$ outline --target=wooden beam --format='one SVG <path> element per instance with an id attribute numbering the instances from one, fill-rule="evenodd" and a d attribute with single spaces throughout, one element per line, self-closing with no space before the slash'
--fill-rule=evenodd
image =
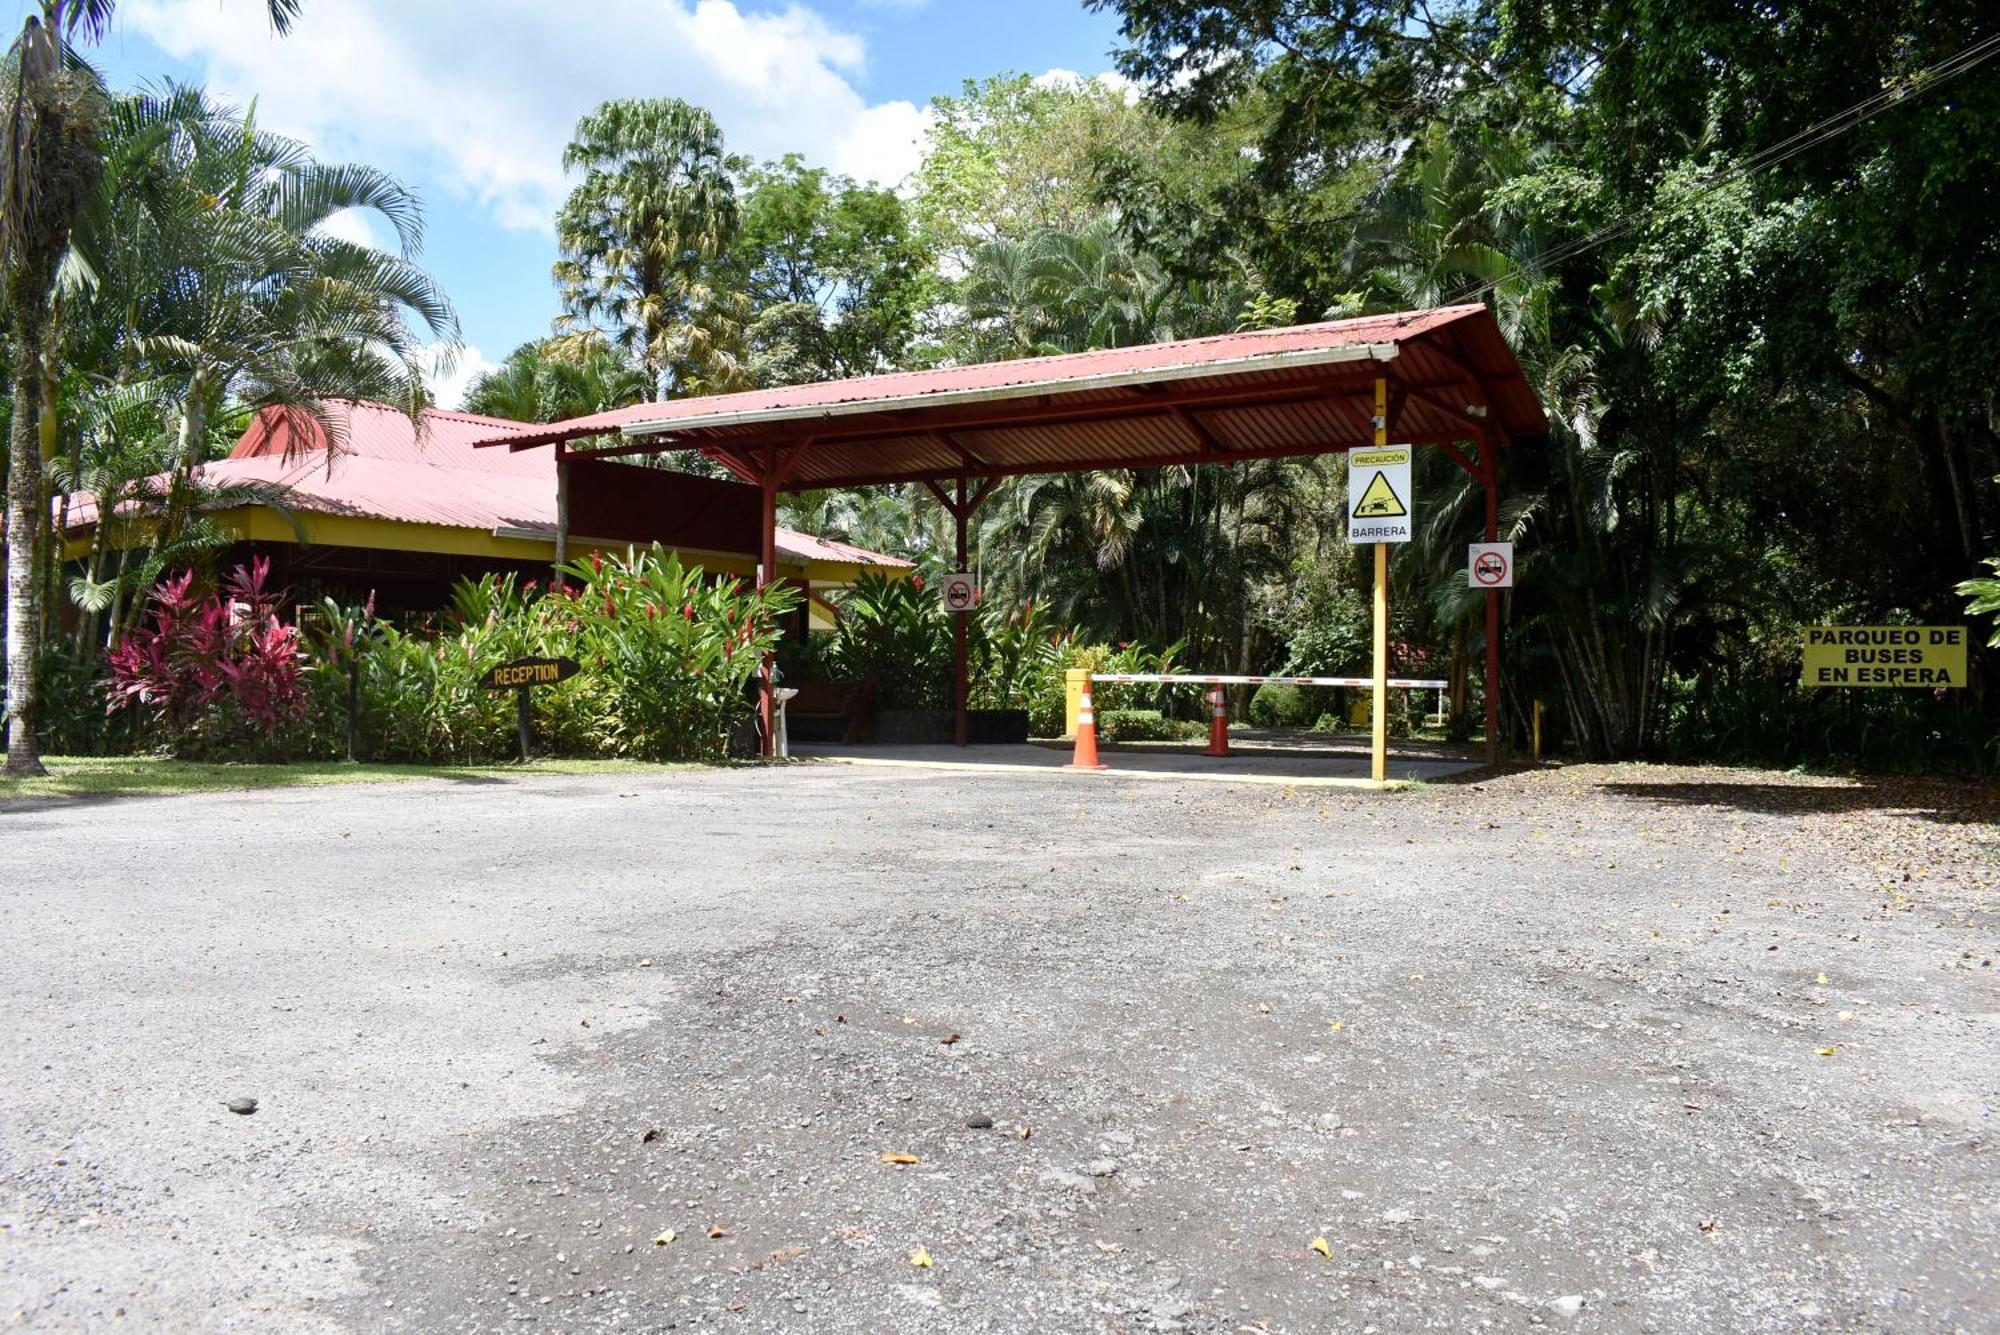
<path id="1" fill-rule="evenodd" d="M 1139 460 L 1127 457 L 1096 457 L 995 467 L 969 475 L 958 469 L 912 470 L 896 474 L 847 474 L 796 480 L 786 486 L 787 491 L 947 480 L 963 475 L 996 479 L 1017 476 L 1105 470 L 1153 468 L 1222 462 L 1206 452 L 1166 455 Z M 1365 441 L 1331 445 L 1317 444 L 1234 451 L 1229 456 L 1229 462 L 1342 453 L 1367 446 Z M 1461 433 L 1434 434 L 1399 434 L 1398 442 L 1416 445 L 1451 445 L 1465 438 Z"/>

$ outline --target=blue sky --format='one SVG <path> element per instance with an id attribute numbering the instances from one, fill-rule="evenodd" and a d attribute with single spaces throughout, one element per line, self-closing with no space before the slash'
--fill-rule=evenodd
<path id="1" fill-rule="evenodd" d="M 201 83 L 234 102 L 256 99 L 262 124 L 309 141 L 324 160 L 361 160 L 392 170 L 420 193 L 429 221 L 423 261 L 457 305 L 468 349 L 456 372 L 436 379 L 440 401 L 455 402 L 467 377 L 523 341 L 545 334 L 556 306 L 547 273 L 555 254 L 548 222 L 561 196 L 560 150 L 577 117 L 608 96 L 675 95 L 705 105 L 717 115 L 732 150 L 767 158 L 790 150 L 855 176 L 896 180 L 915 163 L 926 103 L 969 79 L 1007 71 L 1101 73 L 1109 68 L 1116 20 L 1084 10 L 1082 0 L 826 0 L 787 4 L 732 0 L 310 0 L 290 37 L 274 38 L 263 21 L 263 0 L 123 0 L 114 30 L 92 56 L 117 87 L 170 77 Z M 360 236 L 367 223 L 349 217 L 340 223 Z"/>

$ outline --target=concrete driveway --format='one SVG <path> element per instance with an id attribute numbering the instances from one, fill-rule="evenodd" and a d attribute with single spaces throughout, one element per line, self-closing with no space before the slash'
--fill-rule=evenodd
<path id="1" fill-rule="evenodd" d="M 1383 794 L 1016 773 L 809 767 L 413 784 L 3 806 L 5 967 L 0 969 L 0 1327 L 51 1330 L 1381 1331 L 1561 1328 L 1659 1332 L 1991 1329 L 2000 1304 L 2000 1009 L 1992 790 L 1801 781 L 1729 771 L 1569 770 Z"/>

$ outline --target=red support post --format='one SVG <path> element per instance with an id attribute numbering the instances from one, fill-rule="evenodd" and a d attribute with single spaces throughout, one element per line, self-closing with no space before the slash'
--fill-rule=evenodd
<path id="1" fill-rule="evenodd" d="M 776 451 L 767 458 L 760 480 L 761 498 L 761 558 L 757 576 L 757 587 L 761 591 L 775 580 L 776 552 L 776 500 L 780 480 Z M 761 730 L 760 753 L 767 758 L 775 757 L 774 654 L 766 652 L 760 668 L 762 678 L 759 701 Z"/>
<path id="2" fill-rule="evenodd" d="M 955 705 L 954 738 L 957 746 L 964 747 L 969 744 L 967 638 L 967 611 L 954 613 L 954 695 Z M 956 528 L 956 569 L 963 572 L 968 566 L 967 523 L 971 507 L 968 503 L 966 479 L 961 476 L 956 480 L 955 503 L 951 506 Z"/>
<path id="3" fill-rule="evenodd" d="M 1499 752 L 1499 693 L 1500 689 L 1499 646 L 1499 589 L 1487 589 L 1484 594 L 1485 646 L 1485 708 L 1486 760 L 1489 765 L 1497 764 Z M 1497 452 L 1491 434 L 1482 434 L 1480 450 L 1485 497 L 1485 541 L 1498 541 Z"/>

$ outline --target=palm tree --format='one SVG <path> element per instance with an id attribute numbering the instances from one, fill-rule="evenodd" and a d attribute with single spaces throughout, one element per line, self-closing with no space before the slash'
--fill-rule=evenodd
<path id="1" fill-rule="evenodd" d="M 583 416 L 648 400 L 647 374 L 596 330 L 525 343 L 509 354 L 500 367 L 476 379 L 467 390 L 465 411 L 519 421 L 552 422 Z"/>
<path id="2" fill-rule="evenodd" d="M 749 379 L 742 348 L 746 311 L 742 295 L 722 271 L 740 225 L 733 174 L 745 165 L 725 153 L 720 129 L 709 112 L 672 97 L 607 101 L 581 120 L 563 158 L 566 169 L 584 173 L 556 217 L 561 257 L 553 271 L 564 302 L 561 330 L 602 329 L 645 369 L 655 397 L 741 388 Z"/>
<path id="3" fill-rule="evenodd" d="M 49 521 L 41 481 L 42 461 L 54 453 L 55 408 L 48 391 L 57 381 L 52 364 L 50 301 L 74 223 L 90 198 L 102 168 L 96 145 L 103 100 L 97 75 L 65 49 L 78 34 L 95 41 L 108 28 L 116 0 L 42 0 L 8 54 L 6 119 L 0 127 L 0 276 L 13 317 L 11 371 L 15 393 L 8 452 L 6 677 L 7 773 L 43 773 L 35 734 L 34 695 L 42 625 L 39 554 Z M 270 21 L 279 32 L 287 31 L 303 0 L 267 0 Z"/>
<path id="4" fill-rule="evenodd" d="M 422 374 L 426 341 L 454 348 L 459 328 L 448 301 L 411 258 L 421 247 L 422 215 L 413 195 L 373 167 L 320 164 L 301 143 L 260 130 L 251 117 L 210 102 L 199 90 L 170 87 L 161 94 L 124 99 L 110 125 L 114 161 L 135 160 L 128 186 L 78 233 L 78 250 L 97 274 L 96 301 L 114 327 L 109 336 L 117 364 L 176 384 L 171 480 L 158 518 L 160 542 L 172 543 L 193 511 L 195 471 L 210 455 L 212 424 L 275 408 L 338 441 L 338 422 L 326 409 L 327 400 L 364 398 L 397 403 L 415 419 L 428 402 Z M 323 225 L 334 213 L 370 209 L 396 229 L 402 254 L 392 254 L 329 235 Z"/>

